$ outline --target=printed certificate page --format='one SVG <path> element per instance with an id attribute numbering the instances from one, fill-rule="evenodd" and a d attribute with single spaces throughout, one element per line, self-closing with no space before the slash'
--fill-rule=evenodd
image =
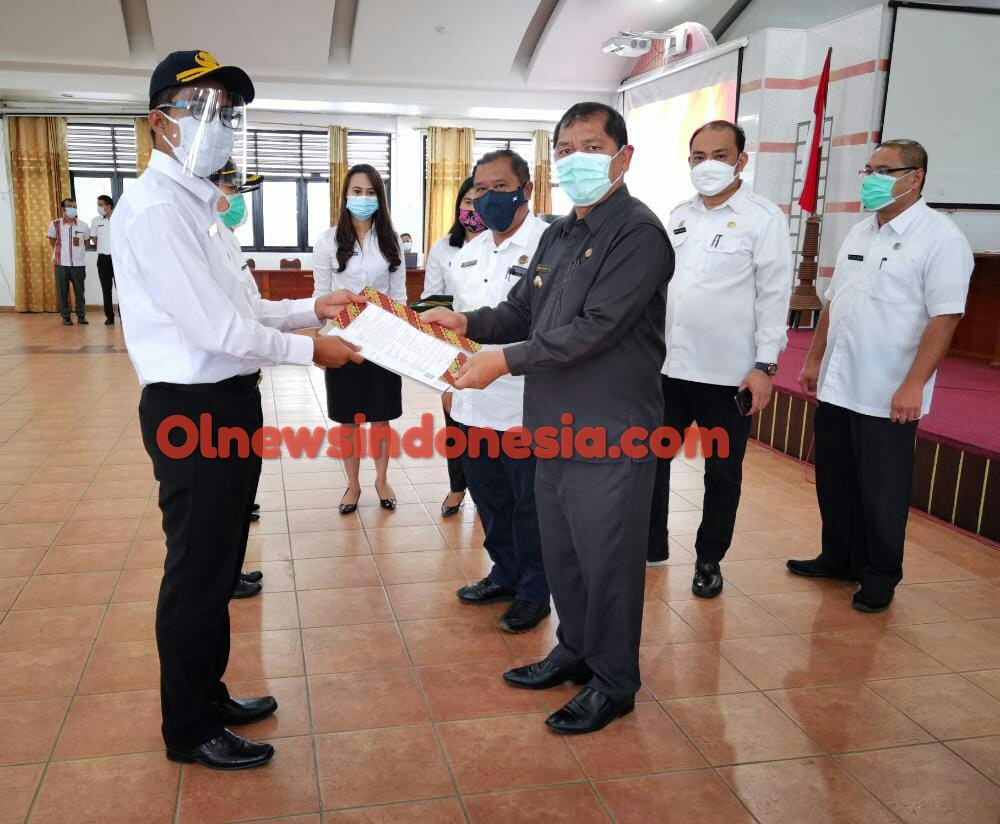
<path id="1" fill-rule="evenodd" d="M 456 363 L 464 361 L 466 353 L 461 347 L 428 333 L 431 328 L 425 324 L 423 329 L 399 315 L 417 314 L 373 291 L 380 299 L 360 306 L 358 311 L 329 322 L 319 334 L 339 336 L 361 347 L 361 356 L 404 377 L 412 378 L 441 392 L 448 391 L 451 376 L 457 369 Z"/>

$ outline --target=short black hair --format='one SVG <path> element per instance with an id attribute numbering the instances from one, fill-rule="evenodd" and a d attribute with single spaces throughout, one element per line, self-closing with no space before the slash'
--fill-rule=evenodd
<path id="1" fill-rule="evenodd" d="M 904 164 L 915 169 L 921 169 L 926 177 L 928 166 L 928 157 L 926 149 L 918 142 L 910 139 L 894 139 L 880 143 L 876 148 L 898 148 Z"/>
<path id="2" fill-rule="evenodd" d="M 63 199 L 60 203 L 60 208 L 66 208 L 67 204 L 76 202 L 75 198 L 71 197 L 68 197 Z"/>
<path id="3" fill-rule="evenodd" d="M 150 111 L 156 110 L 161 106 L 172 103 L 175 95 L 181 87 L 179 85 L 165 88 L 158 92 L 150 99 L 149 108 Z M 150 135 L 151 139 L 155 144 L 156 134 L 154 130 L 150 127 Z"/>
<path id="4" fill-rule="evenodd" d="M 516 152 L 510 149 L 500 149 L 483 155 L 476 163 L 473 169 L 472 176 L 474 180 L 477 171 L 480 165 L 491 163 L 505 158 L 509 160 L 513 171 L 519 182 L 522 186 L 530 181 L 530 169 L 526 160 Z"/>
<path id="5" fill-rule="evenodd" d="M 408 232 L 404 232 L 400 233 L 400 238 L 407 237 L 408 237 L 412 240 L 412 234 Z"/>
<path id="6" fill-rule="evenodd" d="M 96 199 L 100 202 L 104 203 L 104 204 L 113 208 L 114 206 L 114 201 L 110 196 L 106 195 L 101 195 Z"/>
<path id="7" fill-rule="evenodd" d="M 717 130 L 726 129 L 732 131 L 738 152 L 743 153 L 746 145 L 746 135 L 744 130 L 738 125 L 732 122 L 720 119 L 711 121 L 701 126 L 693 133 L 689 142 L 689 152 L 693 144 L 694 139 L 702 132 L 706 130 Z"/>
<path id="8" fill-rule="evenodd" d="M 566 111 L 555 127 L 553 138 L 553 147 L 557 145 L 561 128 L 568 127 L 581 120 L 588 120 L 598 115 L 603 115 L 605 133 L 615 141 L 618 149 L 628 144 L 628 137 L 626 124 L 622 115 L 614 108 L 605 104 L 597 102 L 582 102 L 574 105 Z"/>

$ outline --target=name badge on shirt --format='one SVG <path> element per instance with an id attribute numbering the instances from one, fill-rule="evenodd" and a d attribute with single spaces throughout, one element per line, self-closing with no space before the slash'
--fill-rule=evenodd
<path id="1" fill-rule="evenodd" d="M 469 260 L 465 261 L 460 264 L 460 268 L 466 268 L 474 266 L 478 264 L 478 258 L 473 260 Z"/>
<path id="2" fill-rule="evenodd" d="M 543 274 L 551 272 L 551 267 L 543 264 L 538 264 L 535 268 L 536 273 Z"/>
<path id="3" fill-rule="evenodd" d="M 672 230 L 673 234 L 676 235 L 682 234 L 687 232 L 687 228 L 684 226 L 680 226 Z"/>
<path id="4" fill-rule="evenodd" d="M 857 254 L 848 254 L 847 259 L 850 261 L 864 262 L 864 256 Z"/>
<path id="5" fill-rule="evenodd" d="M 528 274 L 528 271 L 526 267 L 513 265 L 508 268 L 507 275 L 508 279 L 511 277 L 515 277 L 520 278 Z"/>

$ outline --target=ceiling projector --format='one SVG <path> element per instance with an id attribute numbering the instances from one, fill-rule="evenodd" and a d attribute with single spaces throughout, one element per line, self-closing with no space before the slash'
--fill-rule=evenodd
<path id="1" fill-rule="evenodd" d="M 626 33 L 622 33 L 609 39 L 602 44 L 602 48 L 605 53 L 618 55 L 627 58 L 638 57 L 648 52 L 651 48 L 652 40 L 647 37 Z"/>

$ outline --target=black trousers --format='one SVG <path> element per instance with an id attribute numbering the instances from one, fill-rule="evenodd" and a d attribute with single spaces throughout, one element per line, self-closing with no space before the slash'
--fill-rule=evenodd
<path id="1" fill-rule="evenodd" d="M 97 257 L 97 269 L 101 285 L 104 311 L 106 319 L 114 321 L 114 311 L 112 297 L 112 290 L 114 279 L 114 272 L 111 254 L 99 254 Z"/>
<path id="2" fill-rule="evenodd" d="M 467 485 L 462 455 L 457 457 L 447 459 L 447 466 L 449 478 L 450 491 L 457 493 L 466 491 Z M 446 426 L 458 428 L 459 424 L 451 418 L 450 414 L 445 411 L 444 416 Z M 447 439 L 445 444 L 449 447 L 455 446 L 454 439 Z"/>
<path id="3" fill-rule="evenodd" d="M 829 566 L 854 573 L 866 592 L 878 597 L 890 595 L 901 579 L 905 532 L 909 512 L 917 421 L 899 425 L 883 418 L 864 415 L 835 405 L 820 402 L 815 415 L 816 490 L 822 518 L 822 557 Z"/>
<path id="4" fill-rule="evenodd" d="M 483 448 L 477 458 L 470 457 L 467 450 L 462 456 L 466 479 L 484 529 L 484 545 L 494 565 L 488 577 L 496 584 L 515 591 L 517 599 L 534 603 L 549 603 L 550 593 L 543 561 L 534 489 L 536 469 L 535 456 L 519 459 L 507 456 L 502 449 L 497 458 L 491 458 Z M 469 427 L 459 424 L 468 437 Z M 497 435 L 502 439 L 504 432 Z"/>
<path id="5" fill-rule="evenodd" d="M 65 266 L 55 265 L 55 275 L 58 305 L 60 313 L 65 320 L 69 320 L 71 312 L 69 297 L 69 288 L 72 281 L 75 312 L 80 319 L 85 317 L 85 293 L 84 284 L 86 271 L 84 266 Z"/>
<path id="6" fill-rule="evenodd" d="M 731 543 L 741 491 L 742 469 L 750 427 L 750 418 L 739 413 L 734 400 L 738 387 L 706 384 L 661 376 L 665 408 L 663 425 L 674 428 L 683 438 L 685 429 L 696 420 L 699 427 L 713 428 L 720 427 L 727 433 L 729 440 L 729 455 L 725 459 L 716 455 L 705 459 L 705 484 L 702 521 L 696 537 L 696 552 L 699 560 L 718 563 L 723 559 Z M 651 512 L 647 558 L 651 562 L 667 558 L 667 526 L 669 503 L 670 459 L 658 459 Z"/>
<path id="7" fill-rule="evenodd" d="M 162 735 L 168 748 L 193 748 L 221 734 L 222 726 L 213 703 L 227 700 L 228 692 L 222 679 L 228 664 L 230 645 L 229 601 L 237 583 L 248 539 L 250 507 L 261 469 L 261 459 L 254 454 L 240 459 L 234 446 L 228 458 L 204 458 L 199 447 L 188 458 L 167 457 L 157 443 L 157 429 L 166 418 L 178 414 L 198 423 L 203 412 L 211 415 L 213 443 L 217 444 L 219 427 L 242 428 L 250 438 L 262 425 L 262 411 L 256 376 L 243 376 L 216 384 L 187 388 L 155 383 L 143 389 L 139 410 L 143 440 L 160 484 L 159 499 L 167 552 L 156 612 L 156 634 L 161 676 Z M 184 444 L 188 436 L 175 428 L 168 439 L 172 445 Z"/>
<path id="8" fill-rule="evenodd" d="M 560 668 L 574 669 L 585 663 L 594 673 L 589 685 L 619 705 L 630 702 L 640 687 L 639 654 L 643 609 L 648 516 L 656 467 L 655 461 L 603 463 L 546 458 L 537 462 L 535 488 L 544 561 L 560 623 L 557 632 L 558 644 L 548 656 Z"/>

